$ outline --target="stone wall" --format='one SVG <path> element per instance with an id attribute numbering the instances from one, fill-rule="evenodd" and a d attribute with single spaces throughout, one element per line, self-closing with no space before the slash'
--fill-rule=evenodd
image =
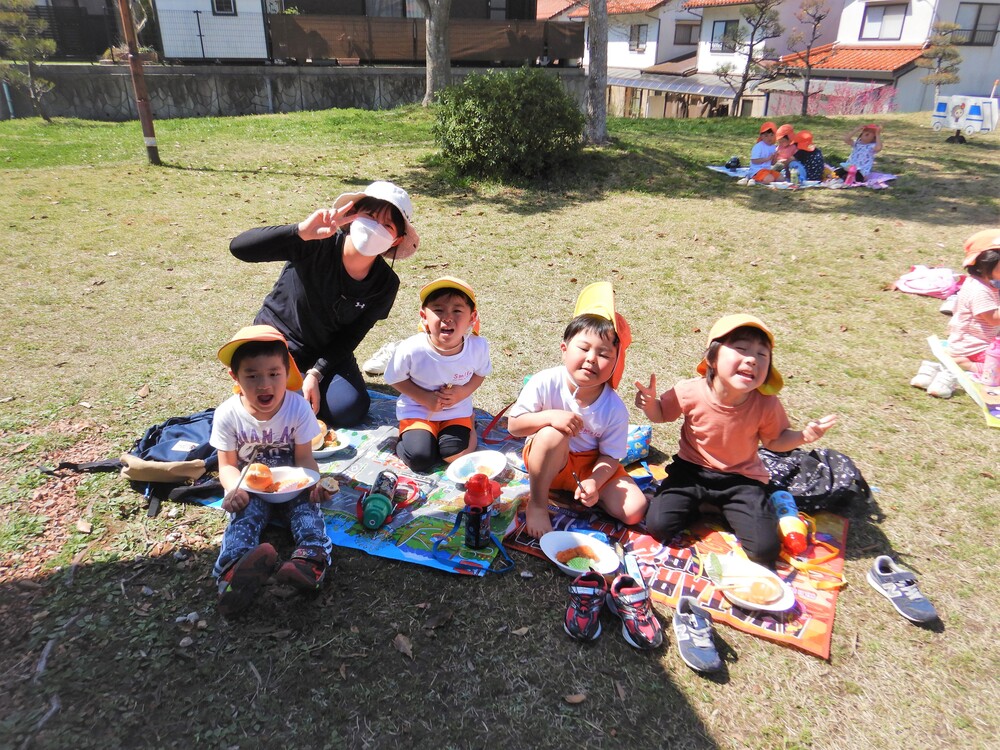
<path id="1" fill-rule="evenodd" d="M 386 109 L 422 101 L 425 89 L 425 69 L 421 67 L 355 67 L 176 65 L 148 65 L 143 70 L 154 119 L 279 113 L 336 108 Z M 56 84 L 43 100 L 49 116 L 111 121 L 137 120 L 129 67 L 125 65 L 51 65 L 39 67 L 38 75 Z M 568 92 L 584 107 L 585 73 L 579 68 L 554 68 L 551 74 L 559 76 Z M 16 117 L 34 116 L 30 101 L 22 91 L 12 90 L 13 110 Z M 11 118 L 8 98 L 0 92 L 0 119 Z M 452 69 L 454 82 L 481 70 Z"/>

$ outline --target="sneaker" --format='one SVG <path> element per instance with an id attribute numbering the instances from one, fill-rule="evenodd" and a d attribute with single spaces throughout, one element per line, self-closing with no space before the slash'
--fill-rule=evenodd
<path id="1" fill-rule="evenodd" d="M 648 593 L 644 586 L 629 575 L 619 575 L 614 580 L 607 595 L 607 603 L 612 612 L 622 619 L 622 635 L 628 643 L 637 649 L 652 649 L 662 644 L 663 638 L 661 626 L 652 610 Z"/>
<path id="2" fill-rule="evenodd" d="M 939 312 L 946 315 L 953 315 L 957 300 L 957 293 L 949 296 L 939 307 Z"/>
<path id="3" fill-rule="evenodd" d="M 840 178 L 834 178 L 826 183 L 827 187 L 833 189 L 840 189 L 844 188 L 845 184 L 844 180 Z"/>
<path id="4" fill-rule="evenodd" d="M 314 592 L 319 590 L 325 577 L 328 566 L 325 552 L 318 548 L 312 547 L 302 547 L 295 550 L 290 560 L 284 563 L 275 575 L 275 579 L 278 583 L 288 585 L 305 592 Z"/>
<path id="5" fill-rule="evenodd" d="M 910 381 L 911 386 L 926 390 L 933 380 L 936 375 L 944 370 L 943 366 L 939 362 L 923 360 L 916 375 Z"/>
<path id="6" fill-rule="evenodd" d="M 951 398 L 955 391 L 959 386 L 958 380 L 951 372 L 942 369 L 942 371 L 936 374 L 930 383 L 927 388 L 927 393 L 932 396 L 945 399 Z"/>
<path id="7" fill-rule="evenodd" d="M 937 619 L 938 615 L 933 605 L 919 591 L 914 574 L 897 566 L 889 556 L 882 555 L 876 558 L 871 569 L 867 572 L 867 580 L 874 589 L 887 598 L 904 618 L 917 623 L 927 623 Z"/>
<path id="8" fill-rule="evenodd" d="M 700 606 L 693 596 L 680 596 L 673 618 L 673 627 L 679 652 L 684 662 L 695 671 L 708 673 L 720 671 L 723 665 L 714 644 L 710 614 Z"/>
<path id="9" fill-rule="evenodd" d="M 220 614 L 228 618 L 241 612 L 248 607 L 261 587 L 271 575 L 277 560 L 277 553 L 270 543 L 263 543 L 248 552 L 219 577 L 219 598 L 217 607 Z"/>
<path id="10" fill-rule="evenodd" d="M 364 362 L 362 368 L 365 373 L 369 375 L 383 375 L 391 359 L 398 344 L 397 342 L 388 342 L 380 347 L 369 359 Z"/>
<path id="11" fill-rule="evenodd" d="M 564 628 L 567 634 L 574 639 L 587 642 L 596 640 L 602 632 L 600 613 L 608 593 L 608 586 L 603 576 L 597 572 L 591 571 L 578 576 L 569 587 L 570 601 L 564 620 Z"/>

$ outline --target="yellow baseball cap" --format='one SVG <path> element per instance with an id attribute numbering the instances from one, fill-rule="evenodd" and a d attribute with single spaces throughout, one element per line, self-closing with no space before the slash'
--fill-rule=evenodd
<path id="1" fill-rule="evenodd" d="M 284 344 L 287 350 L 287 342 L 283 335 L 275 328 L 269 325 L 252 325 L 241 329 L 224 345 L 218 351 L 218 358 L 226 367 L 231 367 L 233 354 L 243 344 L 254 341 L 268 342 L 279 341 Z M 301 390 L 303 382 L 302 376 L 293 358 L 289 355 L 289 371 L 286 385 L 288 389 L 296 391 Z"/>
<path id="2" fill-rule="evenodd" d="M 765 334 L 773 350 L 775 346 L 774 335 L 766 325 L 756 317 L 745 314 L 732 314 L 719 319 L 711 328 L 708 339 L 708 345 L 741 327 L 750 327 L 757 328 Z M 769 373 L 764 383 L 756 389 L 765 395 L 776 395 L 783 388 L 783 378 L 774 365 L 773 354 Z M 708 364 L 704 358 L 697 367 L 697 371 L 701 376 L 706 376 Z"/>
<path id="3" fill-rule="evenodd" d="M 578 296 L 574 312 L 574 317 L 586 314 L 596 315 L 612 322 L 619 339 L 618 355 L 610 381 L 612 388 L 616 389 L 621 380 L 624 371 L 626 350 L 632 341 L 630 326 L 625 318 L 615 310 L 614 293 L 611 283 L 606 281 L 592 283 L 583 289 Z"/>
<path id="4" fill-rule="evenodd" d="M 465 281 L 457 277 L 447 276 L 443 276 L 429 283 L 422 288 L 419 293 L 420 302 L 423 305 L 427 297 L 432 293 L 441 289 L 453 289 L 461 292 L 465 294 L 476 304 L 476 297 L 474 292 L 470 285 Z"/>

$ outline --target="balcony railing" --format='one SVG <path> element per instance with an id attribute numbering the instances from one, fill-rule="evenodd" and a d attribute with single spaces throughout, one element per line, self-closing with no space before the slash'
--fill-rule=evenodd
<path id="1" fill-rule="evenodd" d="M 967 29 L 959 29 L 951 32 L 951 39 L 954 44 L 964 46 L 994 46 L 999 30 Z"/>

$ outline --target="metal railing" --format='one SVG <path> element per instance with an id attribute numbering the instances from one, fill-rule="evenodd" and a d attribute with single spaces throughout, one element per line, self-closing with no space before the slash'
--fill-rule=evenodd
<path id="1" fill-rule="evenodd" d="M 951 32 L 951 39 L 954 44 L 962 46 L 993 46 L 996 42 L 998 30 L 970 29 L 959 29 Z"/>

